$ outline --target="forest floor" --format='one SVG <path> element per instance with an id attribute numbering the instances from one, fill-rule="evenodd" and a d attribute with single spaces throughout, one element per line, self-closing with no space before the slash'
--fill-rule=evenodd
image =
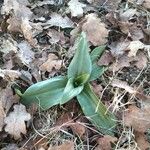
<path id="1" fill-rule="evenodd" d="M 55 0 L 0 0 L 0 7 L 1 11 L 0 16 L 0 149 L 5 150 L 100 150 L 145 150 L 150 148 L 150 52 L 150 0 Z M 105 72 L 102 77 L 92 82 L 92 87 L 97 95 L 107 107 L 117 117 L 117 124 L 115 136 L 104 135 L 97 130 L 88 120 L 83 114 L 79 105 L 75 99 L 61 106 L 55 106 L 46 111 L 41 111 L 35 107 L 27 107 L 20 103 L 20 98 L 15 94 L 14 87 L 16 86 L 20 88 L 24 91 L 31 85 L 37 82 L 59 75 L 65 75 L 69 64 L 76 50 L 75 40 L 82 31 L 86 33 L 91 50 L 98 46 L 107 45 L 102 57 L 98 59 L 97 64 L 100 66 L 107 66 L 108 68 Z"/>

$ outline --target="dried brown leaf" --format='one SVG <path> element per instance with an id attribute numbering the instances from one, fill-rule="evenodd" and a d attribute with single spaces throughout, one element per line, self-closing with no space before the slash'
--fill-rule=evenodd
<path id="1" fill-rule="evenodd" d="M 21 29 L 23 34 L 25 38 L 32 46 L 36 46 L 37 42 L 37 41 L 38 40 L 34 39 L 32 30 L 32 26 L 31 26 L 28 18 L 23 18 L 21 21 Z"/>
<path id="2" fill-rule="evenodd" d="M 112 54 L 112 55 L 116 57 L 117 56 L 118 57 L 120 55 L 124 54 L 125 51 L 130 43 L 130 41 L 126 39 L 120 39 L 119 41 L 113 42 L 109 45 L 110 50 Z"/>
<path id="3" fill-rule="evenodd" d="M 29 3 L 28 0 L 22 0 L 24 1 L 18 0 L 12 0 L 14 1 L 9 0 L 5 0 L 2 9 L 2 13 L 5 14 L 11 14 L 7 21 L 8 25 L 8 30 L 11 32 L 19 32 L 23 34 L 24 36 L 32 46 L 35 46 L 37 42 L 36 39 L 32 38 L 34 37 L 34 32 L 31 30 L 33 30 L 32 25 L 31 27 L 29 20 L 31 19 L 33 12 L 32 14 L 31 10 L 26 6 L 30 4 Z"/>
<path id="4" fill-rule="evenodd" d="M 111 144 L 112 143 L 116 142 L 118 140 L 116 139 L 118 138 L 114 137 L 108 135 L 105 135 L 105 136 L 98 139 L 98 143 L 99 145 L 94 149 L 97 150 L 111 150 L 112 149 Z"/>
<path id="5" fill-rule="evenodd" d="M 150 9 L 150 1 L 148 0 L 144 0 L 143 6 L 148 9 Z"/>
<path id="6" fill-rule="evenodd" d="M 25 121 L 29 121 L 31 119 L 31 115 L 28 113 L 27 112 L 24 105 L 20 104 L 21 105 L 14 105 L 14 111 L 9 114 L 4 120 L 5 124 L 6 124 L 5 131 L 7 132 L 15 138 L 13 139 L 17 139 L 16 140 L 20 138 L 21 138 L 21 133 L 24 134 L 26 134 L 27 130 L 26 132 L 26 128 Z"/>
<path id="7" fill-rule="evenodd" d="M 2 127 L 4 126 L 4 120 L 9 110 L 13 104 L 14 103 L 18 102 L 18 98 L 14 96 L 11 88 L 9 87 L 4 88 L 6 89 L 0 89 L 0 94 L 1 92 L 0 97 L 0 131 L 2 131 Z"/>
<path id="8" fill-rule="evenodd" d="M 108 30 L 106 28 L 105 24 L 101 22 L 101 20 L 95 15 L 97 14 L 89 14 L 84 18 L 86 18 L 86 22 L 84 23 L 82 27 L 82 31 L 86 32 L 88 40 L 95 46 L 101 45 L 106 43 L 107 41 L 107 39 L 106 39 L 108 36 Z M 94 22 L 94 27 L 93 25 Z"/>
<path id="9" fill-rule="evenodd" d="M 62 144 L 63 145 L 55 146 L 51 146 L 47 149 L 50 150 L 74 150 L 74 142 L 72 141 L 68 141 Z"/>
<path id="10" fill-rule="evenodd" d="M 56 70 L 59 70 L 61 68 L 62 64 L 62 60 L 59 60 L 57 56 L 54 54 L 49 54 L 48 57 L 47 61 L 40 66 L 40 70 L 42 71 L 46 71 L 50 72 L 54 69 L 53 68 Z"/>
<path id="11" fill-rule="evenodd" d="M 137 145 L 140 149 L 141 150 L 145 150 L 149 148 L 150 148 L 150 144 L 146 138 L 146 135 L 143 133 L 137 131 L 133 134 L 135 135 L 135 139 L 137 143 Z"/>
<path id="12" fill-rule="evenodd" d="M 111 53 L 112 52 L 105 52 L 100 58 L 98 61 L 98 65 L 100 66 L 104 65 L 107 66 L 111 63 L 112 63 L 114 59 Z"/>
<path id="13" fill-rule="evenodd" d="M 71 124 L 73 121 L 71 116 L 70 113 L 63 113 L 58 119 L 56 123 L 57 126 L 62 126 L 62 124 L 65 128 L 66 127 L 70 126 L 70 122 Z"/>
<path id="14" fill-rule="evenodd" d="M 78 123 L 78 121 L 77 121 L 71 125 L 70 126 L 70 127 L 74 133 L 80 137 L 81 139 L 82 137 L 85 133 L 86 129 L 85 126 L 81 125 L 83 124 Z"/>
<path id="15" fill-rule="evenodd" d="M 150 105 L 146 106 L 145 108 L 141 108 L 141 109 L 133 105 L 132 105 L 128 107 L 128 111 L 125 112 L 124 121 L 125 125 L 128 126 L 132 126 L 136 131 L 140 132 L 144 132 L 148 129 L 150 128 Z"/>
<path id="16" fill-rule="evenodd" d="M 136 61 L 134 65 L 139 69 L 141 69 L 146 68 L 148 64 L 148 60 L 146 55 L 142 52 L 140 52 L 136 55 L 135 59 Z"/>
<path id="17" fill-rule="evenodd" d="M 144 35 L 142 29 L 139 27 L 138 27 L 136 23 L 124 22 L 118 22 L 118 24 L 120 28 L 123 33 L 128 35 L 128 36 L 132 38 L 133 41 L 137 41 L 144 38 Z"/>
<path id="18" fill-rule="evenodd" d="M 115 72 L 119 70 L 124 68 L 125 67 L 130 67 L 130 64 L 131 60 L 128 56 L 124 54 L 124 55 L 121 56 L 117 59 L 116 60 L 110 67 L 110 71 L 111 69 L 114 73 Z"/>
<path id="19" fill-rule="evenodd" d="M 65 40 L 66 40 L 63 32 L 59 32 L 53 29 L 49 29 L 48 33 L 47 34 L 51 37 L 49 41 L 51 44 L 55 44 L 59 42 L 62 44 L 65 44 Z"/>

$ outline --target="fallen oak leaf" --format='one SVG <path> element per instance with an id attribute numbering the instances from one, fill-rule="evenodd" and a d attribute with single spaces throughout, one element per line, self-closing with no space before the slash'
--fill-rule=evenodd
<path id="1" fill-rule="evenodd" d="M 75 134 L 81 138 L 84 134 L 86 130 L 85 128 L 86 127 L 81 124 L 80 124 L 79 120 L 80 121 L 79 119 L 75 122 L 72 118 L 70 113 L 65 113 L 61 115 L 60 118 L 59 117 L 56 123 L 56 126 L 62 126 L 64 130 L 65 129 L 67 128 L 65 127 L 70 127 Z"/>
<path id="2" fill-rule="evenodd" d="M 144 38 L 144 34 L 141 28 L 139 27 L 138 26 L 136 23 L 124 22 L 119 21 L 118 24 L 120 28 L 120 29 L 123 33 L 128 35 L 128 36 L 132 38 L 133 41 L 137 41 L 143 39 Z"/>
<path id="3" fill-rule="evenodd" d="M 86 21 L 87 22 L 83 23 L 82 27 L 82 31 L 86 32 L 88 41 L 89 41 L 95 46 L 102 45 L 106 43 L 107 41 L 107 39 L 106 39 L 108 36 L 108 30 L 106 28 L 105 24 L 101 22 L 100 18 L 97 17 L 97 15 L 92 13 L 93 14 L 89 14 L 85 16 Z M 94 27 L 93 25 L 94 22 Z"/>
<path id="4" fill-rule="evenodd" d="M 26 134 L 27 130 L 26 132 L 26 128 L 25 121 L 29 121 L 31 119 L 31 115 L 28 113 L 27 112 L 24 105 L 20 104 L 21 105 L 14 105 L 14 111 L 9 114 L 4 120 L 5 124 L 6 124 L 5 131 L 7 132 L 14 137 L 15 140 L 19 139 L 20 137 L 21 139 L 21 133 L 24 134 Z"/>

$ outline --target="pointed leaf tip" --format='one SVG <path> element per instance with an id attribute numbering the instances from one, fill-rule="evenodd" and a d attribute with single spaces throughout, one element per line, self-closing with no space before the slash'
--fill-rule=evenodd
<path id="1" fill-rule="evenodd" d="M 90 56 L 88 51 L 89 49 L 87 40 L 86 35 L 84 32 L 82 32 L 79 38 L 76 42 L 77 42 L 77 48 L 74 56 L 68 68 L 68 78 L 74 78 L 74 79 L 83 74 L 88 74 L 90 76 L 92 69 L 92 64 Z"/>

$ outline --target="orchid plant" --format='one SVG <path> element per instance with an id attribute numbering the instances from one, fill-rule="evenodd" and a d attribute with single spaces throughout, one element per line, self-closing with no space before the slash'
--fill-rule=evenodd
<path id="1" fill-rule="evenodd" d="M 101 133 L 112 135 L 114 132 L 116 123 L 114 115 L 109 111 L 108 111 L 106 107 L 96 95 L 93 91 L 91 87 L 90 82 L 98 78 L 103 74 L 107 67 L 97 65 L 97 58 L 100 57 L 105 49 L 105 46 L 101 46 L 97 47 L 90 53 L 89 52 L 88 42 L 87 41 L 86 35 L 83 31 L 77 41 L 77 48 L 74 56 L 68 68 L 67 76 L 59 76 L 48 79 L 44 81 L 39 82 L 30 86 L 23 94 L 17 90 L 17 92 L 21 98 L 21 102 L 26 105 L 30 105 L 35 102 L 41 109 L 45 110 L 50 108 L 56 105 L 61 105 L 66 103 L 75 97 L 79 103 L 83 112 L 88 119 L 94 124 Z"/>

